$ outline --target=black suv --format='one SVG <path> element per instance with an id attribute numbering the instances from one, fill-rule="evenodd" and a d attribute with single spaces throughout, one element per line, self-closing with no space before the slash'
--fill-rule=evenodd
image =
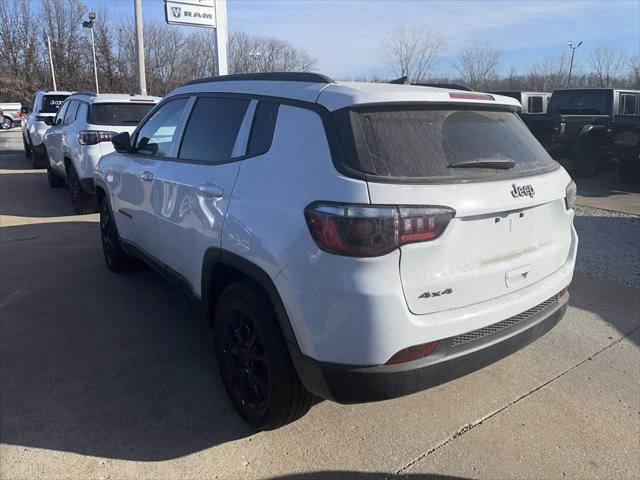
<path id="1" fill-rule="evenodd" d="M 604 162 L 615 161 L 625 176 L 632 172 L 638 173 L 640 151 L 640 129 L 639 90 L 603 89 L 564 89 L 554 91 L 550 100 L 547 114 L 535 117 L 527 116 L 522 118 L 537 138 L 556 160 L 569 162 L 576 176 L 593 177 L 598 173 Z"/>

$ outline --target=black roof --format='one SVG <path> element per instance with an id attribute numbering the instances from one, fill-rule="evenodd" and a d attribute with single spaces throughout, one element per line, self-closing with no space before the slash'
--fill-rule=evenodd
<path id="1" fill-rule="evenodd" d="M 307 72 L 262 72 L 260 73 L 252 73 L 225 75 L 194 80 L 186 83 L 183 85 L 189 85 L 213 82 L 236 81 L 283 81 L 296 82 L 323 83 L 327 84 L 335 82 L 332 79 L 322 74 Z"/>

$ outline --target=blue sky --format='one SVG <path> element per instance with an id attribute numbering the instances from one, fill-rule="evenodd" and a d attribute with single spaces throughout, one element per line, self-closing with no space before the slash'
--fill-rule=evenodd
<path id="1" fill-rule="evenodd" d="M 318 62 L 317 70 L 336 78 L 352 78 L 357 76 L 390 75 L 380 52 L 385 33 L 401 25 L 426 27 L 439 30 L 446 35 L 447 45 L 443 57 L 434 67 L 433 74 L 453 74 L 452 63 L 456 51 L 467 42 L 489 41 L 504 50 L 499 70 L 505 74 L 511 67 L 525 73 L 531 65 L 542 60 L 545 55 L 554 56 L 570 52 L 566 42 L 570 39 L 585 42 L 576 55 L 578 67 L 586 67 L 591 48 L 607 45 L 619 46 L 630 52 L 640 52 L 640 0 L 522 1 L 489 1 L 473 0 L 461 1 L 407 0 L 228 0 L 228 20 L 230 29 L 285 39 L 310 53 Z M 133 18 L 133 0 L 87 0 L 91 9 L 103 4 L 110 16 L 119 19 Z M 142 0 L 144 19 L 164 21 L 163 0 Z"/>

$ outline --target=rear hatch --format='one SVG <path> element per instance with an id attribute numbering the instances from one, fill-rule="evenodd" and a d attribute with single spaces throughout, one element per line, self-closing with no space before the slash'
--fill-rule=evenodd
<path id="1" fill-rule="evenodd" d="M 538 143 L 516 114 L 511 111 L 481 106 L 401 106 L 385 105 L 351 109 L 341 114 L 348 116 L 352 130 L 355 162 L 350 166 L 366 173 L 371 203 L 375 205 L 436 206 L 453 208 L 456 212 L 440 236 L 433 240 L 402 245 L 399 265 L 403 289 L 409 309 L 416 314 L 426 314 L 470 305 L 489 300 L 526 287 L 555 272 L 566 262 L 570 252 L 572 213 L 565 207 L 565 194 L 570 178 Z"/>

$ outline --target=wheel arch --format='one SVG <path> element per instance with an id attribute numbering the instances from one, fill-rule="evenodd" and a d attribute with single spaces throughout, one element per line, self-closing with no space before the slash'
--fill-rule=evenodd
<path id="1" fill-rule="evenodd" d="M 240 280 L 248 280 L 255 284 L 267 297 L 275 313 L 283 335 L 287 343 L 297 346 L 298 344 L 281 297 L 271 277 L 259 266 L 247 259 L 228 251 L 218 248 L 211 248 L 205 252 L 203 264 L 201 286 L 203 312 L 208 314 L 210 321 L 213 317 L 213 312 L 218 299 L 223 290 L 229 285 Z"/>

